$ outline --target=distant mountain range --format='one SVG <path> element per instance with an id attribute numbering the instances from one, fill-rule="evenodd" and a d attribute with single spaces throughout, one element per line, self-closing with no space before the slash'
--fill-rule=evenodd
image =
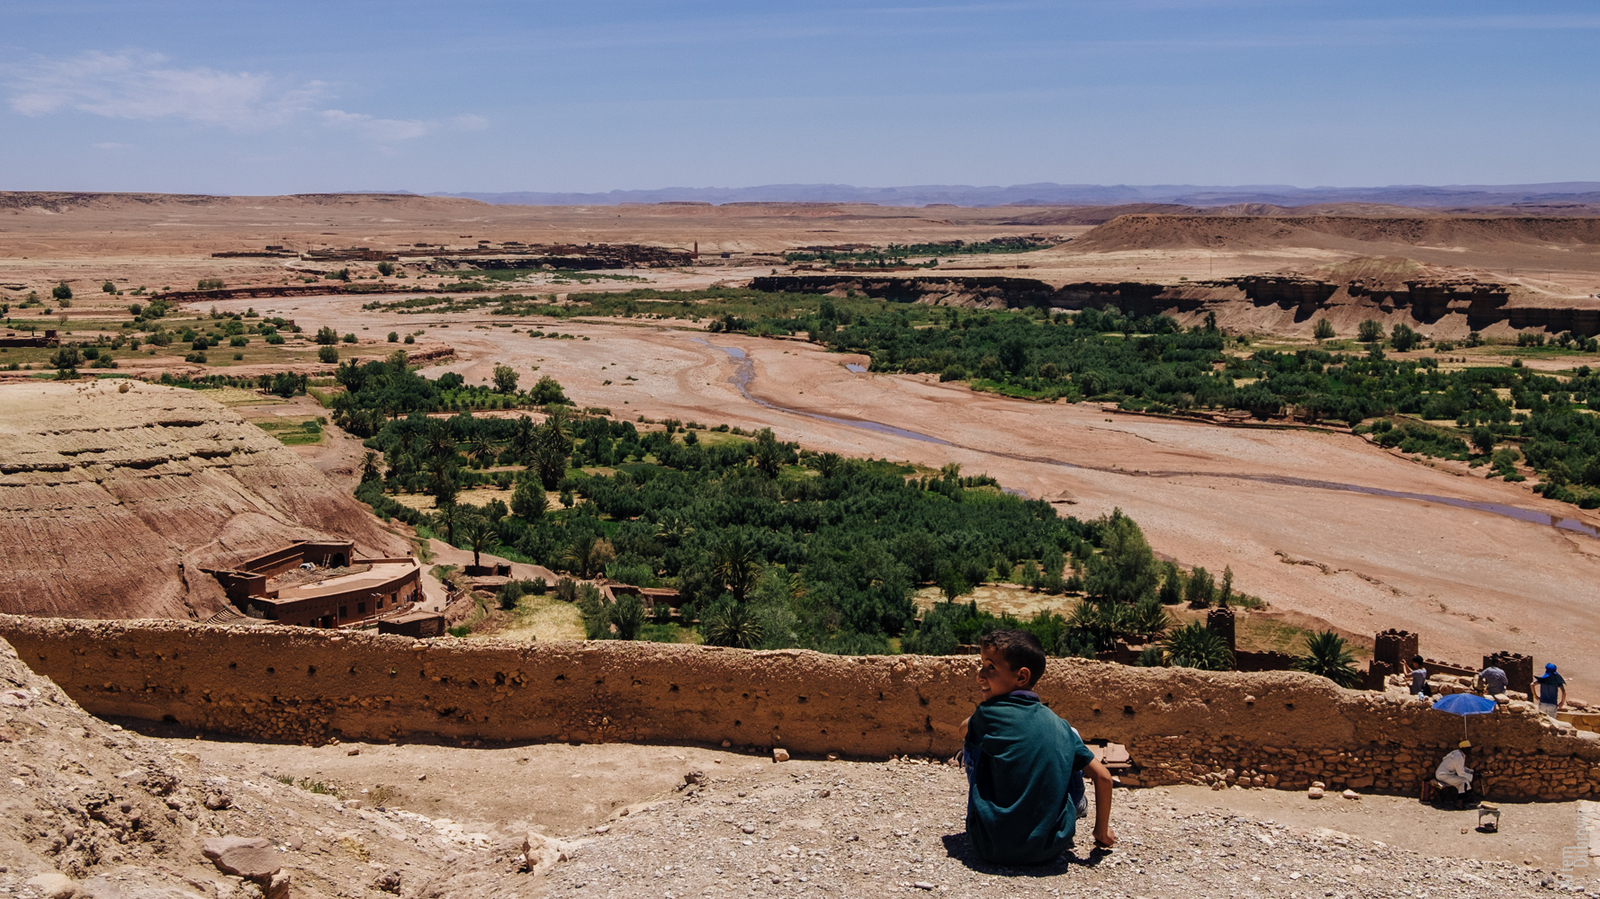
<path id="1" fill-rule="evenodd" d="M 1283 185 L 1212 186 L 1186 185 L 1068 185 L 1048 183 L 1003 186 L 933 185 L 876 188 L 831 184 L 782 184 L 737 188 L 666 188 L 647 190 L 617 190 L 601 193 L 527 192 L 439 192 L 429 196 L 467 198 L 493 204 L 514 205 L 606 205 L 676 203 L 866 203 L 890 206 L 923 206 L 940 203 L 962 206 L 1039 205 L 1079 205 L 1098 206 L 1137 203 L 1160 203 L 1207 207 L 1254 204 L 1289 206 L 1334 203 L 1368 203 L 1425 208 L 1540 206 L 1600 203 L 1600 181 L 1510 185 L 1404 185 L 1364 188 L 1301 188 Z"/>

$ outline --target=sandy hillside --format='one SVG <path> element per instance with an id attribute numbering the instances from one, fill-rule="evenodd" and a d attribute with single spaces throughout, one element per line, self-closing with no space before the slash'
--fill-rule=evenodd
<path id="1" fill-rule="evenodd" d="M 354 540 L 363 554 L 406 554 L 408 543 L 380 526 L 367 509 L 268 434 L 200 393 L 130 381 L 41 382 L 0 384 L 0 604 L 7 612 L 68 617 L 204 617 L 223 607 L 221 587 L 198 568 L 229 566 L 297 539 L 342 538 Z"/>

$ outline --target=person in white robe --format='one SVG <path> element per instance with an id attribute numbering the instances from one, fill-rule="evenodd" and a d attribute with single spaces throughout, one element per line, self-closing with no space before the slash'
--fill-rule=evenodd
<path id="1" fill-rule="evenodd" d="M 1457 749 L 1447 754 L 1436 769 L 1435 778 L 1441 785 L 1454 789 L 1456 796 L 1456 804 L 1459 809 L 1463 806 L 1463 797 L 1471 791 L 1474 777 L 1474 770 L 1467 766 L 1466 750 L 1470 748 L 1470 741 L 1462 740 Z"/>

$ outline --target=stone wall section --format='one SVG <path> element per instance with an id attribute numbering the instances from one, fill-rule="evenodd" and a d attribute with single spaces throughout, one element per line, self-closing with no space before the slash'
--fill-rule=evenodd
<path id="1" fill-rule="evenodd" d="M 379 741 L 434 737 L 498 741 L 638 742 L 720 744 L 866 757 L 912 754 L 953 755 L 959 747 L 958 727 L 976 702 L 975 657 L 838 657 L 797 650 L 767 652 L 613 641 L 519 644 L 267 626 L 228 628 L 161 620 L 118 622 L 0 616 L 0 634 L 37 673 L 50 677 L 91 713 L 160 720 L 261 740 L 323 742 L 334 739 Z M 1053 659 L 1038 690 L 1084 737 L 1124 743 L 1137 767 L 1124 780 L 1134 785 L 1204 782 L 1298 789 L 1318 780 L 1332 787 L 1414 795 L 1440 759 L 1461 737 L 1464 721 L 1395 694 L 1344 690 L 1321 678 L 1297 672 L 1249 673 L 1127 667 L 1087 660 Z M 1495 798 L 1571 799 L 1600 793 L 1600 736 L 1558 725 L 1519 702 L 1511 708 L 1465 723 L 1475 745 L 1473 761 Z"/>

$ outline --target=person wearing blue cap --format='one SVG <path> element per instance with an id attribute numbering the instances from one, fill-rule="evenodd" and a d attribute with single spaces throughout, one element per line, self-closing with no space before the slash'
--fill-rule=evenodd
<path id="1" fill-rule="evenodd" d="M 1540 711 L 1554 718 L 1566 703 L 1565 679 L 1559 674 L 1555 663 L 1546 663 L 1544 675 L 1536 677 L 1530 693 L 1537 692 Z"/>

